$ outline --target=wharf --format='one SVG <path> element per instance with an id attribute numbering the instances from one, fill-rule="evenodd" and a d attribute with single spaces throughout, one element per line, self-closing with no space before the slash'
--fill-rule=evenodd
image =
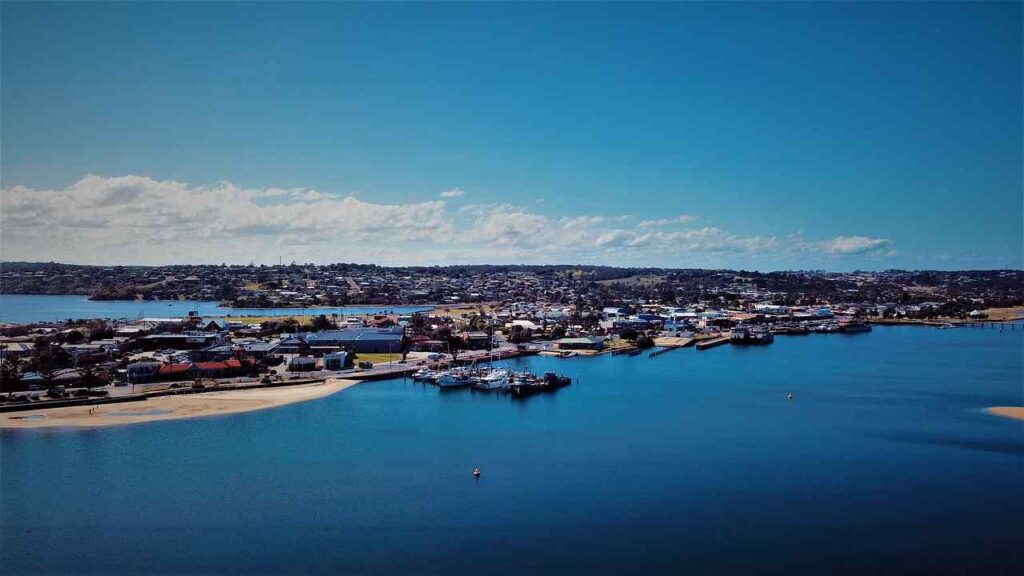
<path id="1" fill-rule="evenodd" d="M 654 340 L 654 345 L 665 348 L 675 348 L 688 346 L 694 343 L 697 340 L 693 338 L 673 337 L 659 337 Z"/>
<path id="2" fill-rule="evenodd" d="M 696 347 L 698 351 L 716 347 L 730 342 L 730 335 L 727 334 L 719 337 L 703 340 L 697 343 Z"/>

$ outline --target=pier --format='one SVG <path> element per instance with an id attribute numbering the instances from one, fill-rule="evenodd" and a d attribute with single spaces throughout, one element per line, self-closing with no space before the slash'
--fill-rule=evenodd
<path id="1" fill-rule="evenodd" d="M 695 345 L 698 351 L 704 350 L 730 343 L 730 335 L 726 333 L 726 335 L 700 341 Z"/>

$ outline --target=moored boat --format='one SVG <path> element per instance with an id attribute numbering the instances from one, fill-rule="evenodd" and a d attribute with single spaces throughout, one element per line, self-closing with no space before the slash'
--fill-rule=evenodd
<path id="1" fill-rule="evenodd" d="M 873 329 L 870 324 L 863 322 L 850 322 L 845 324 L 844 331 L 848 333 L 869 332 Z"/>
<path id="2" fill-rule="evenodd" d="M 436 382 L 437 378 L 437 373 L 427 368 L 421 368 L 412 374 L 412 379 L 415 381 L 432 383 Z"/>
<path id="3" fill-rule="evenodd" d="M 503 389 L 508 387 L 509 383 L 510 375 L 508 371 L 503 369 L 494 369 L 481 376 L 477 377 L 476 381 L 472 386 L 476 389 L 484 390 Z"/>
<path id="4" fill-rule="evenodd" d="M 437 379 L 437 384 L 442 388 L 455 388 L 468 386 L 473 383 L 473 379 L 467 371 L 459 368 L 447 371 L 440 374 Z"/>
<path id="5" fill-rule="evenodd" d="M 768 344 L 774 341 L 773 333 L 765 327 L 736 326 L 731 332 L 730 337 L 730 342 L 736 344 Z"/>
<path id="6" fill-rule="evenodd" d="M 572 383 L 570 378 L 549 372 L 544 374 L 544 376 L 539 378 L 531 373 L 523 373 L 515 375 L 508 387 L 509 392 L 517 397 L 522 397 L 563 387 Z"/>

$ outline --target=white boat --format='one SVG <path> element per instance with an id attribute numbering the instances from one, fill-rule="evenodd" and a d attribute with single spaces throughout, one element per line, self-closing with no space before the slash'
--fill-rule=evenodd
<path id="1" fill-rule="evenodd" d="M 495 369 L 490 371 L 485 375 L 479 377 L 473 387 L 477 389 L 489 390 L 494 389 L 502 389 L 507 388 L 509 380 L 509 371 L 502 369 Z"/>
<path id="2" fill-rule="evenodd" d="M 438 377 L 437 382 L 440 387 L 445 388 L 452 388 L 468 386 L 473 383 L 472 377 L 464 369 L 455 369 L 441 373 Z"/>
<path id="3" fill-rule="evenodd" d="M 433 371 L 427 368 L 421 368 L 411 375 L 414 381 L 429 382 L 434 382 L 437 378 L 437 374 Z"/>

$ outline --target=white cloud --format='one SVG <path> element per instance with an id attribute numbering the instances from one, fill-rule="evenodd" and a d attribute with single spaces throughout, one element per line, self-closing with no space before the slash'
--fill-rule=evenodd
<path id="1" fill-rule="evenodd" d="M 686 214 L 682 214 L 676 217 L 648 220 L 639 221 L 639 226 L 644 227 L 656 227 L 690 223 L 696 219 L 696 216 Z"/>
<path id="2" fill-rule="evenodd" d="M 872 238 L 861 236 L 838 236 L 834 238 L 820 242 L 821 249 L 830 254 L 841 255 L 852 255 L 879 252 L 890 247 L 891 243 L 889 239 Z"/>
<path id="3" fill-rule="evenodd" d="M 459 188 L 454 188 L 449 190 L 441 192 L 440 195 L 441 198 L 456 198 L 465 195 L 465 191 Z"/>
<path id="4" fill-rule="evenodd" d="M 241 188 L 227 181 L 205 186 L 137 176 L 108 177 L 88 175 L 65 189 L 37 190 L 20 185 L 2 189 L 0 200 L 0 247 L 5 260 L 156 264 L 168 263 L 275 262 L 278 256 L 301 262 L 359 261 L 386 264 L 511 263 L 552 263 L 581 262 L 626 265 L 741 267 L 747 263 L 791 261 L 810 266 L 809 261 L 860 255 L 883 256 L 891 252 L 889 240 L 842 235 L 828 240 L 807 241 L 799 233 L 787 236 L 743 236 L 711 226 L 693 229 L 658 229 L 667 225 L 692 221 L 687 215 L 634 223 L 630 215 L 545 215 L 533 209 L 509 204 L 467 204 L 455 209 L 442 200 L 402 204 L 386 204 L 304 188 Z"/>

